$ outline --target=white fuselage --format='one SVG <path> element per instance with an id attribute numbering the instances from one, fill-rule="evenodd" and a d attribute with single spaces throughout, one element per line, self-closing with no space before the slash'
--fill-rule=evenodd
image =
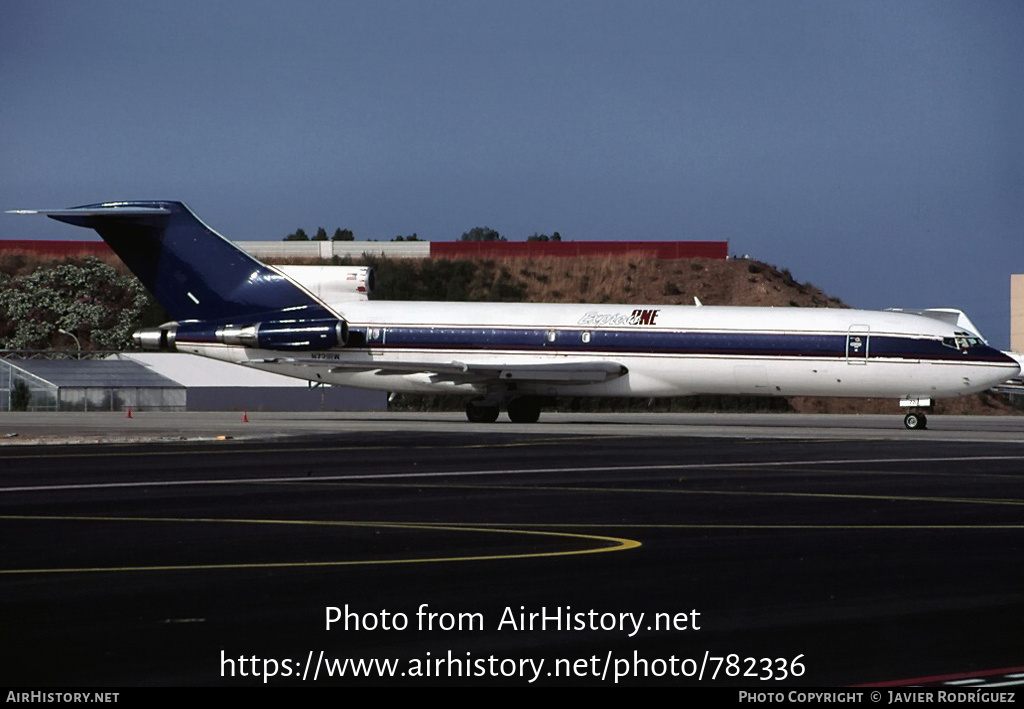
<path id="1" fill-rule="evenodd" d="M 179 342 L 178 349 L 320 382 L 399 392 L 483 395 L 496 385 L 492 379 L 438 375 L 429 365 L 515 366 L 524 367 L 612 362 L 621 365 L 627 373 L 600 381 L 580 383 L 558 379 L 520 381 L 515 385 L 517 395 L 647 397 L 710 394 L 916 398 L 941 398 L 979 393 L 1018 374 L 1018 363 L 973 339 L 971 347 L 958 347 L 956 338 L 966 333 L 938 319 L 915 314 L 837 309 L 602 304 L 590 305 L 362 301 L 339 303 L 332 308 L 349 323 L 349 345 L 324 351 L 284 357 L 281 352 L 218 344 Z"/>

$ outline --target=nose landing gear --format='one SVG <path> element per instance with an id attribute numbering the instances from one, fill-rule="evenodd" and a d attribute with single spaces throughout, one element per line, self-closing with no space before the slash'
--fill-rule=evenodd
<path id="1" fill-rule="evenodd" d="M 914 430 L 922 430 L 926 428 L 927 420 L 925 414 L 917 412 L 912 412 L 905 415 L 904 424 L 907 429 Z"/>
<path id="2" fill-rule="evenodd" d="M 927 426 L 927 418 L 923 410 L 931 411 L 933 403 L 931 398 L 925 398 L 918 397 L 914 398 L 905 398 L 900 400 L 900 406 L 912 409 L 905 415 L 904 424 L 907 429 L 914 430 L 924 430 Z"/>

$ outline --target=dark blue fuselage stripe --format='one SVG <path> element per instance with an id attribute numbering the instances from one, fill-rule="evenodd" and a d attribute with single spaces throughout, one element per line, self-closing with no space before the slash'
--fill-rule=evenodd
<path id="1" fill-rule="evenodd" d="M 846 334 L 718 333 L 618 330 L 563 330 L 528 328 L 404 327 L 353 327 L 350 332 L 350 347 L 368 347 L 385 350 L 494 350 L 541 353 L 554 352 L 573 354 L 599 353 L 606 354 L 630 354 L 781 357 L 792 358 L 865 359 L 865 341 L 868 359 L 905 359 L 971 363 L 987 362 L 1009 364 L 1011 360 L 997 350 L 986 346 L 976 346 L 964 351 L 951 348 L 937 340 L 881 335 L 867 337 L 856 335 L 859 347 L 849 346 Z"/>

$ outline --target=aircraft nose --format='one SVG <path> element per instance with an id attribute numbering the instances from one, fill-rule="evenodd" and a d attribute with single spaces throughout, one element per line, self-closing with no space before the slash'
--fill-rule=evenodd
<path id="1" fill-rule="evenodd" d="M 1000 351 L 993 348 L 985 348 L 984 352 L 978 352 L 979 358 L 978 362 L 979 366 L 970 378 L 975 385 L 984 385 L 979 391 L 998 388 L 1002 385 L 1010 383 L 1016 384 L 1024 363 L 1024 355 L 1017 353 Z"/>
<path id="2" fill-rule="evenodd" d="M 1012 366 L 1017 366 L 1017 372 L 1012 372 L 1006 377 L 1007 379 L 1017 377 L 1024 368 L 1024 354 L 1008 351 L 1001 351 L 993 350 L 993 352 L 1001 356 L 1000 361 L 1008 365 L 1007 370 L 1009 371 Z"/>

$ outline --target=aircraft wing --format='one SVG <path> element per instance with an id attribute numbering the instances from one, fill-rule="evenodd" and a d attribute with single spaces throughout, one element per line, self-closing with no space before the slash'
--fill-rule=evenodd
<path id="1" fill-rule="evenodd" d="M 580 384 L 602 382 L 622 376 L 629 370 L 619 363 L 604 361 L 564 362 L 535 364 L 469 363 L 456 361 L 444 362 L 388 361 L 342 362 L 313 358 L 288 358 L 251 359 L 247 364 L 260 364 L 275 363 L 325 368 L 332 373 L 361 371 L 384 375 L 427 374 L 437 381 L 446 380 L 458 382 L 480 382 L 493 381 Z"/>
<path id="2" fill-rule="evenodd" d="M 997 393 L 1006 394 L 1019 395 L 1024 394 L 1024 380 L 1017 378 L 1013 378 L 1002 384 L 996 386 L 989 390 Z"/>

